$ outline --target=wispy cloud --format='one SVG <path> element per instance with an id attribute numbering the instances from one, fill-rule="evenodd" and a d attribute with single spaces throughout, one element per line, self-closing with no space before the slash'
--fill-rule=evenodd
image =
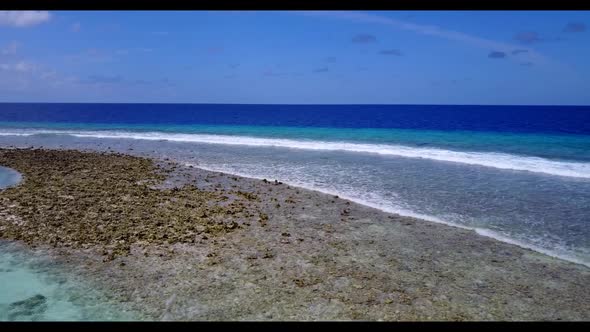
<path id="1" fill-rule="evenodd" d="M 108 23 L 101 25 L 99 28 L 100 31 L 106 33 L 115 33 L 120 30 L 121 30 L 121 28 L 120 24 L 116 23 Z"/>
<path id="2" fill-rule="evenodd" d="M 50 87 L 54 86 L 56 79 L 55 75 L 51 76 L 51 74 L 48 70 L 44 70 L 42 66 L 25 60 L 8 63 L 0 63 L 0 90 L 5 93 L 30 91 L 33 87 L 43 86 L 43 91 L 47 91 Z"/>
<path id="3" fill-rule="evenodd" d="M 86 56 L 90 59 L 102 61 L 103 60 L 108 60 L 112 59 L 108 51 L 93 48 L 87 50 L 82 54 Z"/>
<path id="4" fill-rule="evenodd" d="M 402 56 L 402 52 L 396 49 L 385 49 L 387 50 L 382 50 L 378 53 L 384 55 Z"/>
<path id="5" fill-rule="evenodd" d="M 455 85 L 457 84 L 457 80 L 435 80 L 430 82 L 430 85 L 435 86 L 451 85 Z"/>
<path id="6" fill-rule="evenodd" d="M 47 71 L 43 71 L 40 76 L 41 79 L 55 79 L 58 75 L 57 71 L 55 70 L 45 70 Z"/>
<path id="7" fill-rule="evenodd" d="M 514 50 L 510 53 L 513 55 L 517 55 L 522 53 L 526 53 L 529 51 L 527 50 L 521 49 L 518 49 Z"/>
<path id="8" fill-rule="evenodd" d="M 141 47 L 139 48 L 132 48 L 131 50 L 133 51 L 149 53 L 154 51 L 154 49 L 152 48 Z"/>
<path id="9" fill-rule="evenodd" d="M 514 35 L 514 39 L 519 42 L 523 44 L 529 44 L 527 45 L 543 42 L 553 42 L 562 41 L 563 39 L 564 38 L 556 37 L 545 37 L 541 36 L 538 32 L 530 31 L 524 31 L 518 33 Z"/>
<path id="10" fill-rule="evenodd" d="M 437 86 L 452 86 L 461 85 L 470 81 L 471 81 L 471 77 L 465 77 L 465 78 L 445 79 L 439 79 L 431 81 L 430 80 L 430 85 Z"/>
<path id="11" fill-rule="evenodd" d="M 5 71 L 15 72 L 26 73 L 33 72 L 36 70 L 37 66 L 34 64 L 29 62 L 23 61 L 17 61 L 19 62 L 11 63 L 1 63 L 0 66 L 0 70 Z"/>
<path id="12" fill-rule="evenodd" d="M 541 39 L 538 33 L 533 31 L 525 31 L 517 33 L 514 37 L 514 39 L 522 43 L 526 44 L 530 44 L 539 42 L 543 40 L 544 39 Z"/>
<path id="13" fill-rule="evenodd" d="M 488 54 L 489 59 L 490 58 L 504 58 L 506 57 L 506 53 L 499 51 L 493 51 Z"/>
<path id="14" fill-rule="evenodd" d="M 143 86 L 150 85 L 171 86 L 176 85 L 168 79 L 164 78 L 157 80 L 134 79 L 126 78 L 120 75 L 105 75 L 99 74 L 97 75 L 91 75 L 86 78 L 78 81 L 78 83 L 82 84 L 86 84 L 102 86 L 114 85 L 125 86 Z"/>
<path id="15" fill-rule="evenodd" d="M 329 68 L 325 67 L 320 67 L 322 68 L 317 68 L 312 71 L 315 73 L 324 73 L 329 71 Z"/>
<path id="16" fill-rule="evenodd" d="M 132 81 L 131 80 L 132 84 L 141 85 L 151 85 L 154 83 L 151 81 L 141 79 L 137 79 Z"/>
<path id="17" fill-rule="evenodd" d="M 272 77 L 276 77 L 287 76 L 287 73 L 283 72 L 278 72 L 272 69 L 265 69 L 262 74 L 263 76 Z"/>
<path id="18" fill-rule="evenodd" d="M 153 51 L 153 49 L 149 48 L 145 48 L 137 47 L 139 48 L 134 48 L 122 49 L 116 50 L 114 53 L 118 55 L 129 55 L 133 53 L 149 53 Z"/>
<path id="19" fill-rule="evenodd" d="M 224 48 L 222 47 L 216 46 L 214 47 L 210 47 L 206 49 L 206 52 L 210 54 L 220 54 L 224 52 Z"/>
<path id="20" fill-rule="evenodd" d="M 172 87 L 176 87 L 178 84 L 175 82 L 166 77 L 163 78 L 154 82 L 155 83 L 160 84 L 166 86 Z"/>
<path id="21" fill-rule="evenodd" d="M 576 22 L 570 22 L 564 27 L 563 31 L 566 32 L 582 32 L 586 31 L 586 26 L 584 23 Z"/>
<path id="22" fill-rule="evenodd" d="M 100 84 L 111 84 L 122 83 L 124 79 L 120 76 L 115 76 L 95 75 L 91 75 L 85 80 L 81 81 L 81 83 Z"/>
<path id="23" fill-rule="evenodd" d="M 370 34 L 362 33 L 364 34 L 359 34 L 353 37 L 351 40 L 354 43 L 366 44 L 367 43 L 375 43 L 377 40 L 375 36 Z"/>
<path id="24" fill-rule="evenodd" d="M 104 88 L 110 86 L 109 82 L 117 82 L 117 77 L 100 76 L 89 77 L 83 80 L 74 75 L 68 75 L 59 72 L 53 68 L 48 67 L 42 64 L 22 60 L 14 63 L 0 63 L 0 90 L 9 91 L 19 91 L 19 92 L 36 90 L 43 93 L 52 93 L 57 91 L 56 89 L 66 89 L 66 91 L 73 91 L 73 89 L 81 89 L 88 92 L 88 85 L 91 84 L 92 88 Z"/>
<path id="25" fill-rule="evenodd" d="M 344 20 L 357 23 L 370 23 L 388 26 L 407 31 L 413 32 L 418 34 L 436 37 L 459 42 L 487 50 L 496 50 L 508 53 L 513 50 L 521 47 L 506 43 L 492 40 L 461 32 L 445 29 L 438 26 L 417 24 L 393 18 L 377 15 L 351 11 L 297 11 L 293 13 L 310 17 L 319 17 Z M 549 61 L 547 57 L 531 49 L 527 49 L 528 53 L 526 55 L 528 61 L 540 63 Z"/>
<path id="26" fill-rule="evenodd" d="M 16 55 L 19 47 L 20 47 L 20 44 L 14 41 L 8 44 L 0 49 L 0 54 L 5 55 Z"/>
<path id="27" fill-rule="evenodd" d="M 0 25 L 20 28 L 33 26 L 47 22 L 51 19 L 51 14 L 46 11 L 0 11 Z"/>
<path id="28" fill-rule="evenodd" d="M 68 61 L 89 62 L 106 62 L 114 60 L 114 52 L 100 49 L 92 48 L 77 54 L 64 56 Z M 118 54 L 121 55 L 123 54 Z"/>
<path id="29" fill-rule="evenodd" d="M 273 69 L 273 67 L 276 68 L 285 67 L 282 65 L 275 65 L 273 66 L 269 66 L 265 69 L 263 70 L 262 75 L 266 77 L 290 77 L 301 76 L 302 74 L 303 73 L 292 71 L 286 71 L 278 69 Z"/>
<path id="30" fill-rule="evenodd" d="M 53 69 L 47 67 L 39 63 L 26 60 L 20 60 L 15 62 L 5 63 L 0 63 L 0 73 L 4 73 L 8 76 L 0 80 L 9 85 L 19 79 L 21 83 L 27 81 L 34 81 L 38 82 L 45 81 L 49 83 L 60 81 L 64 79 Z"/>

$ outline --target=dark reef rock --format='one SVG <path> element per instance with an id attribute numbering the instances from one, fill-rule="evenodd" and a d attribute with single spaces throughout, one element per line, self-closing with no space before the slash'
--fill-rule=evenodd
<path id="1" fill-rule="evenodd" d="M 33 316 L 42 314 L 47 308 L 47 301 L 46 297 L 40 294 L 36 295 L 21 301 L 13 302 L 9 306 L 8 320 L 16 320 L 24 316 Z"/>
<path id="2" fill-rule="evenodd" d="M 24 175 L 24 181 L 18 186 L 0 192 L 0 215 L 11 215 L 17 218 L 0 218 L 0 236 L 6 239 L 23 241 L 29 244 L 46 244 L 56 247 L 84 248 L 97 246 L 107 253 L 106 261 L 129 253 L 131 245 L 193 243 L 196 235 L 205 227 L 207 234 L 213 236 L 237 230 L 248 224 L 249 216 L 257 215 L 252 207 L 244 203 L 257 197 L 251 193 L 242 192 L 229 198 L 229 192 L 200 190 L 192 185 L 170 188 L 156 188 L 166 180 L 171 170 L 158 167 L 152 160 L 115 153 L 94 153 L 71 150 L 61 151 L 37 149 L 20 149 L 12 150 L 0 149 L 0 164 L 16 169 Z"/>

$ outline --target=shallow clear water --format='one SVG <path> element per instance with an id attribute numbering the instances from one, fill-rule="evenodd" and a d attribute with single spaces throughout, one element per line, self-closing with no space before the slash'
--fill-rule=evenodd
<path id="1" fill-rule="evenodd" d="M 80 281 L 56 264 L 49 257 L 44 257 L 42 253 L 34 252 L 15 243 L 0 240 L 0 321 L 92 321 L 115 320 L 129 320 L 138 319 L 138 316 L 115 306 L 108 301 L 105 296 Z M 0 189 L 18 183 L 20 178 L 19 174 L 13 170 L 0 167 Z"/>
<path id="2" fill-rule="evenodd" d="M 34 253 L 13 243 L 0 242 L 0 321 L 74 321 L 137 320 L 138 316 L 119 307 L 109 302 L 105 296 L 78 280 L 48 259 L 38 253 Z"/>
<path id="3" fill-rule="evenodd" d="M 0 190 L 18 184 L 21 180 L 22 178 L 20 174 L 16 171 L 12 169 L 0 166 Z"/>

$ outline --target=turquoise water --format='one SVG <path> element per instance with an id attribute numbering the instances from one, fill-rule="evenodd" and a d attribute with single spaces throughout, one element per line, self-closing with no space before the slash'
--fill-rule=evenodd
<path id="1" fill-rule="evenodd" d="M 125 321 L 138 319 L 137 315 L 119 308 L 114 303 L 110 303 L 104 295 L 88 286 L 83 281 L 77 280 L 47 258 L 10 243 L 0 243 L 0 321 L 97 321 L 112 320 Z"/>
<path id="2" fill-rule="evenodd" d="M 33 252 L 15 243 L 0 240 L 0 321 L 83 321 L 106 320 L 130 320 L 137 319 L 136 315 L 108 303 L 104 296 L 65 271 L 48 257 L 44 257 L 42 253 Z M 17 184 L 20 180 L 20 175 L 13 170 L 0 166 L 0 189 Z"/>
<path id="3" fill-rule="evenodd" d="M 121 321 L 136 320 L 140 316 L 120 308 L 101 293 L 76 278 L 42 254 L 30 251 L 13 243 L 0 242 L 0 321 L 95 321 L 114 320 Z"/>
<path id="4" fill-rule="evenodd" d="M 524 133 L 474 131 L 448 131 L 382 128 L 335 128 L 233 125 L 205 125 L 193 124 L 189 125 L 141 124 L 69 123 L 10 122 L 0 122 L 0 134 L 19 133 L 40 133 L 56 131 L 67 133 L 73 131 L 100 131 L 145 133 L 146 132 L 223 135 L 283 139 L 295 139 L 299 140 L 383 144 L 396 144 L 414 147 L 430 147 L 460 151 L 498 152 L 528 156 L 534 156 L 557 160 L 590 161 L 590 135 L 567 135 Z"/>
<path id="5" fill-rule="evenodd" d="M 17 184 L 21 181 L 22 177 L 18 172 L 12 169 L 0 166 L 0 190 L 4 189 L 5 188 L 13 186 Z"/>

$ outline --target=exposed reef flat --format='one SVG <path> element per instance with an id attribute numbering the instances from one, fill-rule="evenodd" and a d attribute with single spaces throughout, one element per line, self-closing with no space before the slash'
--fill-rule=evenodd
<path id="1" fill-rule="evenodd" d="M 387 213 L 333 196 L 290 186 L 274 181 L 250 179 L 178 165 L 170 161 L 150 159 L 121 154 L 39 149 L 0 149 L 0 165 L 12 168 L 24 175 L 19 186 L 0 191 L 0 237 L 45 250 L 72 271 L 112 294 L 119 302 L 154 319 L 174 320 L 590 320 L 590 269 L 479 235 L 471 231 Z"/>

